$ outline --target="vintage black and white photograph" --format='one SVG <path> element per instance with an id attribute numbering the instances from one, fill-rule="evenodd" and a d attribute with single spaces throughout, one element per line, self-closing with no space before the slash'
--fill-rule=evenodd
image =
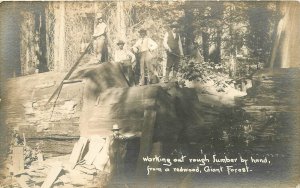
<path id="1" fill-rule="evenodd" d="M 110 1 L 0 1 L 0 187 L 7 188 L 144 188 L 182 188 L 233 187 L 300 188 L 300 1 L 239 1 L 137 0 L 125 1 Z"/>

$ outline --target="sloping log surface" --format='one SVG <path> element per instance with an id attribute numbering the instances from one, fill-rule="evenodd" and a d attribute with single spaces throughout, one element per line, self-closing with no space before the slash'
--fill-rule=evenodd
<path id="1" fill-rule="evenodd" d="M 114 88 L 108 89 L 99 95 L 99 99 L 94 104 L 92 108 L 92 113 L 87 115 L 89 116 L 84 118 L 88 120 L 79 125 L 83 135 L 84 134 L 90 135 L 95 134 L 106 135 L 111 134 L 111 129 L 113 124 L 118 124 L 123 134 L 141 135 L 141 130 L 144 119 L 144 110 L 155 110 L 157 113 L 154 136 L 157 139 L 164 139 L 177 140 L 179 136 L 179 133 L 188 135 L 197 134 L 196 130 L 203 125 L 202 115 L 198 113 L 199 103 L 196 93 L 189 89 L 182 89 L 175 86 L 171 86 L 171 89 L 157 85 L 149 85 L 151 86 L 124 88 Z"/>
<path id="2" fill-rule="evenodd" d="M 124 88 L 129 87 L 121 72 L 120 68 L 109 63 L 105 63 L 100 65 L 94 65 L 87 67 L 85 67 L 78 71 L 74 73 L 71 79 L 84 79 L 83 105 L 80 117 L 80 124 L 86 124 L 91 115 L 94 111 L 93 110 L 99 95 L 107 89 L 110 88 Z M 81 134 L 84 135 L 84 130 L 80 129 Z"/>
<path id="3" fill-rule="evenodd" d="M 123 75 L 119 72 L 119 67 L 115 67 L 111 64 L 107 63 L 99 66 L 96 66 L 82 70 L 75 74 L 74 78 L 85 78 L 85 86 L 83 99 L 84 103 L 80 119 L 80 129 L 81 135 L 87 135 L 98 134 L 106 136 L 112 133 L 111 129 L 113 124 L 118 124 L 121 129 L 121 133 L 137 136 L 141 135 L 141 128 L 144 118 L 144 110 L 151 109 L 157 111 L 157 117 L 154 135 L 155 139 L 167 139 L 176 140 L 180 137 L 187 137 L 182 135 L 189 134 L 196 137 L 197 131 L 195 132 L 199 127 L 203 126 L 203 119 L 198 111 L 201 109 L 197 94 L 194 89 L 180 88 L 174 83 L 157 85 L 149 85 L 141 87 L 129 87 L 125 81 Z"/>
<path id="4" fill-rule="evenodd" d="M 157 128 L 161 129 L 171 124 L 173 128 L 162 132 L 167 132 L 171 135 L 177 135 L 179 125 L 176 121 L 176 117 L 175 106 L 170 97 L 160 86 L 147 86 L 143 87 L 140 87 L 109 89 L 99 95 L 99 100 L 95 104 L 92 114 L 89 114 L 88 121 L 82 124 L 81 130 L 89 132 L 91 134 L 98 134 L 109 135 L 113 124 L 117 123 L 121 128 L 122 133 L 131 133 L 140 135 L 141 128 L 144 118 L 144 110 L 152 109 L 157 111 L 158 116 L 156 122 Z M 161 130 L 157 132 L 161 133 Z"/>

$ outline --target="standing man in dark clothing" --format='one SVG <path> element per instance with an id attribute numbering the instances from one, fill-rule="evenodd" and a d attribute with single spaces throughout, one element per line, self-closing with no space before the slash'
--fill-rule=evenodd
<path id="1" fill-rule="evenodd" d="M 183 50 L 180 36 L 178 32 L 178 27 L 179 27 L 177 22 L 173 22 L 170 26 L 171 29 L 167 32 L 165 34 L 163 44 L 167 54 L 167 60 L 166 69 L 164 77 L 164 82 L 168 82 L 169 80 L 169 75 L 172 69 L 173 69 L 173 77 L 176 77 L 178 70 L 179 63 L 180 61 L 180 57 L 183 56 Z"/>

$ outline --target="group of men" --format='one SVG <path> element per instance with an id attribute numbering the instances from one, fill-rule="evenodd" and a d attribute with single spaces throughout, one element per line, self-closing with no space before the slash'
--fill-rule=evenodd
<path id="1" fill-rule="evenodd" d="M 114 52 L 113 59 L 113 63 L 121 67 L 121 69 L 128 82 L 131 86 L 136 84 L 135 81 L 135 73 L 139 71 L 138 83 L 140 86 L 145 85 L 145 81 L 146 76 L 145 71 L 147 68 L 147 83 L 149 84 L 153 83 L 154 79 L 155 63 L 154 65 L 153 58 L 154 58 L 153 51 L 158 48 L 157 43 L 149 37 L 147 35 L 147 30 L 143 29 L 139 30 L 140 38 L 136 42 L 131 49 L 132 51 L 124 49 L 125 42 L 121 40 L 117 41 L 118 49 Z M 178 30 L 179 26 L 177 22 L 173 22 L 170 26 L 170 30 L 166 32 L 163 41 L 163 45 L 166 51 L 167 55 L 167 60 L 165 68 L 163 81 L 168 83 L 169 79 L 169 74 L 173 68 L 173 78 L 177 75 L 180 58 L 183 56 L 183 50 L 180 36 Z M 103 22 L 103 18 L 101 14 L 96 14 L 96 20 L 97 22 L 95 27 L 93 36 L 94 38 L 94 51 L 97 55 L 97 60 L 102 61 L 103 59 L 103 50 L 105 47 L 105 41 L 107 29 L 107 25 Z M 139 70 L 136 71 L 136 65 L 139 65 Z"/>

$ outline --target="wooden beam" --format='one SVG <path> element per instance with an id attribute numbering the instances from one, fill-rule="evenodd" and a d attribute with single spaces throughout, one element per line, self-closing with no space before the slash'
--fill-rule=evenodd
<path id="1" fill-rule="evenodd" d="M 69 161 L 71 164 L 71 169 L 73 169 L 76 165 L 78 161 L 82 159 L 83 156 L 82 156 L 88 141 L 88 139 L 84 137 L 80 137 L 79 141 L 75 143 L 74 147 L 71 154 Z"/>
<path id="2" fill-rule="evenodd" d="M 13 147 L 13 154 L 12 158 L 13 164 L 13 168 L 12 170 L 14 174 L 16 174 L 20 172 L 24 171 L 24 148 L 23 146 L 19 146 L 17 147 Z"/>
<path id="3" fill-rule="evenodd" d="M 105 140 L 103 138 L 99 137 L 94 137 L 96 138 L 91 138 L 90 141 L 89 145 L 89 149 L 88 153 L 84 156 L 84 160 L 87 162 L 84 162 L 88 165 L 92 165 L 92 164 L 94 161 L 97 155 L 103 148 L 105 144 Z"/>
<path id="4" fill-rule="evenodd" d="M 55 165 L 51 168 L 51 169 L 46 179 L 41 187 L 42 188 L 50 188 L 57 178 L 61 171 L 62 170 L 62 166 L 59 164 Z"/>
<path id="5" fill-rule="evenodd" d="M 46 104 L 47 104 L 53 99 L 56 94 L 60 95 L 59 94 L 64 84 L 64 81 L 70 78 L 71 75 L 74 71 L 81 61 L 83 57 L 88 51 L 92 45 L 93 44 L 93 40 L 91 40 L 89 44 L 85 50 L 77 60 L 65 76 L 59 85 L 53 93 L 49 99 Z"/>
<path id="6" fill-rule="evenodd" d="M 27 184 L 24 178 L 24 176 L 22 176 L 18 178 L 15 178 L 17 182 L 21 187 L 22 188 L 30 188 Z"/>

